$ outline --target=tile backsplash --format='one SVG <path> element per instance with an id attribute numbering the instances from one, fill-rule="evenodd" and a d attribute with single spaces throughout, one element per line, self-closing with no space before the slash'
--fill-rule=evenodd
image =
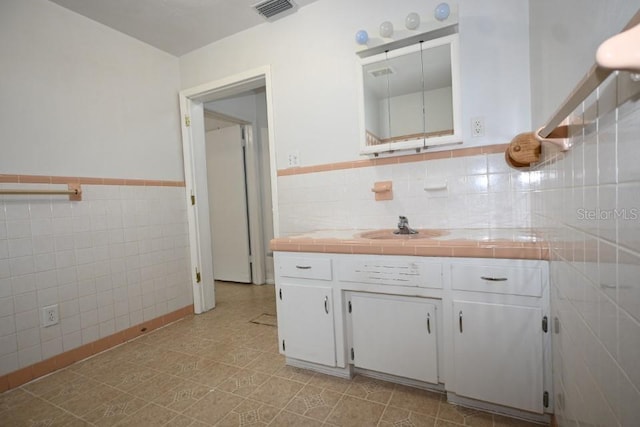
<path id="1" fill-rule="evenodd" d="M 113 185 L 82 185 L 83 201 L 71 202 L 65 196 L 0 196 L 0 375 L 17 370 L 189 305 L 193 302 L 190 280 L 187 219 L 184 187 Z M 59 306 L 59 324 L 45 328 L 41 326 L 41 307 L 54 304 Z M 66 185 L 44 184 L 8 184 L 0 184 L 3 188 L 45 188 L 66 189 Z"/>
<path id="2" fill-rule="evenodd" d="M 553 343 L 555 410 L 559 425 L 615 425 L 628 426 L 637 425 L 640 418 L 640 278 L 640 168 L 637 162 L 640 157 L 640 83 L 634 82 L 628 73 L 622 72 L 613 75 L 575 111 L 574 117 L 583 123 L 571 135 L 571 149 L 564 153 L 543 145 L 543 160 L 532 176 L 532 220 L 534 227 L 543 230 L 550 244 L 551 256 L 550 272 L 552 315 L 558 319 L 559 328 L 554 331 Z"/>
<path id="3" fill-rule="evenodd" d="M 366 167 L 360 167 L 303 174 L 278 176 L 279 211 L 282 236 L 324 229 L 350 229 L 395 228 L 399 215 L 407 216 L 413 228 L 497 228 L 530 227 L 530 173 L 515 171 L 506 165 L 503 152 Z M 372 187 L 378 181 L 393 181 L 393 200 L 376 202 Z M 445 183 L 447 188 L 425 190 L 425 188 L 440 188 Z"/>

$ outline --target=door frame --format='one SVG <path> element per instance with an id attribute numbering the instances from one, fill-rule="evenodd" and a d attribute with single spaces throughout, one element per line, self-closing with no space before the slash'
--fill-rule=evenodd
<path id="1" fill-rule="evenodd" d="M 196 86 L 179 92 L 182 142 L 185 177 L 187 210 L 192 281 L 195 313 L 199 314 L 215 307 L 215 288 L 213 274 L 207 186 L 206 179 L 206 162 L 203 153 L 205 141 L 203 103 L 222 97 L 244 92 L 259 87 L 265 86 L 267 117 L 272 209 L 273 213 L 273 227 L 274 237 L 279 235 L 279 221 L 277 199 L 277 178 L 275 140 L 273 117 L 271 66 L 264 66 Z M 192 205 L 192 196 L 195 197 L 196 203 Z M 201 281 L 196 280 L 199 272 Z"/>

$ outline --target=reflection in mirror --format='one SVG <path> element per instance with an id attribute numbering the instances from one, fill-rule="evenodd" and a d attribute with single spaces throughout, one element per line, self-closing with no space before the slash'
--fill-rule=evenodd
<path id="1" fill-rule="evenodd" d="M 449 46 L 440 46 L 424 50 L 420 49 L 421 43 L 415 52 L 364 66 L 364 90 L 367 115 L 367 132 L 373 135 L 380 143 L 425 138 L 453 133 L 451 58 Z"/>
<path id="2" fill-rule="evenodd" d="M 366 136 L 366 144 L 363 152 L 373 153 L 398 149 L 419 148 L 446 143 L 459 142 L 459 131 L 455 126 L 459 122 L 457 66 L 455 35 L 426 43 L 421 42 L 364 59 L 362 65 L 364 123 Z"/>

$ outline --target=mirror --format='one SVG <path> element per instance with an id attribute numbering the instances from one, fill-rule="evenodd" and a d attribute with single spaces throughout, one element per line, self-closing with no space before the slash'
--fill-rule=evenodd
<path id="1" fill-rule="evenodd" d="M 413 44 L 364 58 L 361 62 L 359 72 L 362 79 L 362 102 L 364 138 L 361 150 L 363 154 L 368 154 L 407 149 L 421 149 L 430 146 L 457 142 L 461 142 L 459 104 L 459 92 L 457 34 L 426 41 L 419 40 Z"/>

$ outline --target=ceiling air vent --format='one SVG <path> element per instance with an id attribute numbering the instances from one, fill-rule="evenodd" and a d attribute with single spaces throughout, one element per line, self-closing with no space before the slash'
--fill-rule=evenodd
<path id="1" fill-rule="evenodd" d="M 384 76 L 392 74 L 396 73 L 395 72 L 392 67 L 385 67 L 376 69 L 370 70 L 368 70 L 368 72 L 371 76 L 375 78 Z"/>
<path id="2" fill-rule="evenodd" d="M 288 0 L 267 0 L 254 5 L 253 8 L 262 16 L 268 20 L 274 20 L 289 14 L 295 11 L 296 5 L 292 1 Z"/>

